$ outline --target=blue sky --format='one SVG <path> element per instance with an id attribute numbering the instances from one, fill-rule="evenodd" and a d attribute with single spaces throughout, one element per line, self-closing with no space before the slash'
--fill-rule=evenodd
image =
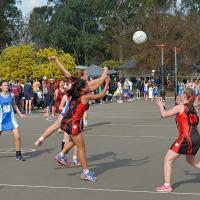
<path id="1" fill-rule="evenodd" d="M 18 4 L 18 8 L 21 9 L 24 16 L 28 14 L 32 11 L 34 7 L 39 7 L 45 5 L 46 5 L 48 0 L 21 0 L 21 4 Z"/>

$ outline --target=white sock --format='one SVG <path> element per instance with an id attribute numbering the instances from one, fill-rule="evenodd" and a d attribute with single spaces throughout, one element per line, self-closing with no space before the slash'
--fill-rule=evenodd
<path id="1" fill-rule="evenodd" d="M 73 160 L 77 160 L 79 158 L 75 155 L 73 155 Z"/>
<path id="2" fill-rule="evenodd" d="M 61 152 L 58 154 L 62 157 L 64 157 L 64 153 L 62 152 Z"/>
<path id="3" fill-rule="evenodd" d="M 89 172 L 89 170 L 87 169 L 84 170 L 83 168 L 83 173 L 86 174 L 90 173 Z"/>
<path id="4" fill-rule="evenodd" d="M 167 183 L 164 183 L 165 186 L 170 186 L 172 184 Z"/>
<path id="5" fill-rule="evenodd" d="M 42 136 L 38 139 L 40 142 L 44 140 L 44 137 Z"/>

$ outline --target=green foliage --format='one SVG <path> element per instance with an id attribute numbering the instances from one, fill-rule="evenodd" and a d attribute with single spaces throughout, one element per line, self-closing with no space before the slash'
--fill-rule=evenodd
<path id="1" fill-rule="evenodd" d="M 75 61 L 73 57 L 69 54 L 64 52 L 61 54 L 59 56 L 57 50 L 52 48 L 40 49 L 36 52 L 30 45 L 21 45 L 19 46 L 12 46 L 5 49 L 2 53 L 0 57 L 0 75 L 1 79 L 6 79 L 13 78 L 16 80 L 25 79 L 25 78 L 30 76 L 35 79 L 40 79 L 45 75 L 50 78 L 52 76 L 53 76 L 58 79 L 63 76 L 62 75 L 62 74 L 54 62 L 49 62 L 47 58 L 54 55 L 58 55 L 59 60 L 64 64 L 65 68 L 69 70 L 72 73 L 74 73 L 76 69 L 75 66 Z"/>
<path id="2" fill-rule="evenodd" d="M 10 44 L 11 42 L 12 37 L 11 34 L 14 28 L 15 24 L 15 19 L 18 18 L 21 13 L 20 12 L 17 8 L 16 5 L 17 2 L 21 2 L 17 0 L 1 0 L 0 3 L 0 49 L 2 49 L 7 45 L 5 44 Z"/>
<path id="3" fill-rule="evenodd" d="M 102 66 L 106 66 L 110 69 L 114 69 L 120 65 L 123 64 L 118 61 L 114 60 L 111 59 L 111 60 L 104 61 L 102 64 Z"/>
<path id="4" fill-rule="evenodd" d="M 0 77 L 4 79 L 9 79 L 7 78 L 11 77 L 17 80 L 22 79 L 23 79 L 28 76 L 32 75 L 32 67 L 35 63 L 35 53 L 32 47 L 28 45 L 20 45 L 19 47 L 15 46 L 12 46 L 5 49 L 4 50 L 1 55 L 0 58 Z"/>

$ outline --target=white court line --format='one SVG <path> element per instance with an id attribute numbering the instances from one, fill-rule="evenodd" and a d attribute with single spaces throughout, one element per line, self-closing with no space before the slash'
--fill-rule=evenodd
<path id="1" fill-rule="evenodd" d="M 134 124 L 136 125 L 128 124 L 116 124 L 112 123 L 110 124 L 106 124 L 104 125 L 117 126 L 121 126 L 136 127 L 176 127 L 176 125 L 166 124 Z M 90 128 L 90 125 L 89 126 Z"/>
<path id="2" fill-rule="evenodd" d="M 84 134 L 85 137 L 104 137 L 119 138 L 147 138 L 162 139 L 173 139 L 178 137 L 170 136 L 157 136 L 153 135 L 155 136 L 149 135 L 138 135 L 140 136 L 134 135 L 110 135 L 106 134 L 108 135 L 91 134 Z M 36 136 L 41 134 L 32 134 L 22 133 L 19 135 L 27 136 L 31 135 Z M 11 135 L 10 133 L 6 132 L 6 133 L 3 134 L 7 135 Z M 56 136 L 58 135 L 54 134 L 52 135 Z M 62 135 L 61 133 L 60 135 Z"/>
<path id="3" fill-rule="evenodd" d="M 157 117 L 155 116 L 132 116 L 120 115 L 122 116 L 118 115 L 119 116 L 113 115 L 109 115 L 105 114 L 107 115 L 96 115 L 91 117 L 96 118 L 110 118 L 114 119 L 112 118 L 123 119 L 161 119 L 158 115 Z"/>
<path id="4" fill-rule="evenodd" d="M 141 136 L 137 136 L 135 135 L 136 136 L 130 135 L 131 136 L 125 135 L 126 136 L 120 135 L 90 135 L 84 134 L 84 136 L 89 137 L 105 137 L 120 138 L 148 138 L 163 139 L 173 139 L 178 137 L 168 136 L 147 136 L 145 135 L 146 136 L 142 136 L 140 135 Z"/>
<path id="5" fill-rule="evenodd" d="M 17 187 L 32 188 L 36 188 L 53 189 L 60 189 L 73 190 L 77 190 L 94 191 L 111 192 L 115 192 L 132 193 L 139 193 L 156 194 L 161 194 L 181 195 L 187 195 L 200 196 L 200 193 L 182 193 L 178 192 L 166 193 L 161 193 L 152 191 L 148 191 L 130 190 L 121 190 L 113 189 L 95 188 L 85 188 L 79 187 L 81 188 L 76 187 L 58 186 L 54 186 L 36 185 L 23 185 L 5 184 L 0 184 L 0 186 L 11 187 Z"/>

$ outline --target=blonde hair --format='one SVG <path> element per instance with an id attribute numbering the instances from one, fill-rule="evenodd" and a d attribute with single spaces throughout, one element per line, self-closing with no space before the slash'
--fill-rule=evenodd
<path id="1" fill-rule="evenodd" d="M 196 97 L 195 92 L 194 90 L 190 88 L 186 88 L 183 93 L 186 95 L 188 102 L 189 105 L 195 110 L 194 104 L 195 100 Z"/>

